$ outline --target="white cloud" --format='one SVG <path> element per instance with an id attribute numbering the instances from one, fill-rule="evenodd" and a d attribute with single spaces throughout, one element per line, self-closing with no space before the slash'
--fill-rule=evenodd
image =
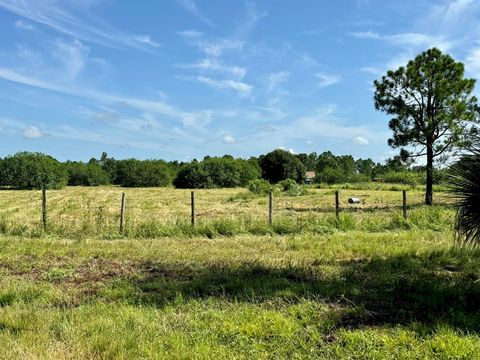
<path id="1" fill-rule="evenodd" d="M 153 45 L 145 43 L 144 37 L 130 34 L 124 32 L 103 21 L 99 21 L 90 15 L 88 9 L 93 4 L 90 2 L 87 4 L 82 2 L 47 0 L 39 1 L 0 0 L 0 7 L 33 22 L 49 27 L 57 31 L 81 40 L 102 45 L 117 48 L 134 48 L 147 51 L 151 51 Z"/>
<path id="2" fill-rule="evenodd" d="M 160 47 L 161 45 L 161 44 L 155 41 L 148 35 L 143 35 L 139 36 L 136 36 L 135 38 L 138 42 L 143 43 L 149 45 L 153 47 Z"/>
<path id="3" fill-rule="evenodd" d="M 220 72 L 225 74 L 234 76 L 238 80 L 242 80 L 248 71 L 244 67 L 236 66 L 228 66 L 223 64 L 215 58 L 211 59 L 212 58 L 206 58 L 196 63 L 179 65 L 184 68 L 193 68 L 208 71 Z"/>
<path id="4" fill-rule="evenodd" d="M 288 81 L 290 74 L 288 71 L 282 71 L 280 72 L 274 72 L 267 75 L 267 91 L 271 92 L 271 91 L 275 90 L 280 83 Z"/>
<path id="5" fill-rule="evenodd" d="M 196 76 L 194 77 L 185 77 L 185 79 L 190 80 L 196 81 L 217 89 L 224 89 L 222 90 L 228 89 L 236 91 L 240 96 L 247 96 L 252 92 L 253 86 L 240 81 L 236 81 L 228 79 L 219 80 L 204 76 Z"/>
<path id="6" fill-rule="evenodd" d="M 16 20 L 14 24 L 17 29 L 19 29 L 29 31 L 35 30 L 35 25 L 34 27 L 31 23 L 23 21 L 24 20 Z"/>
<path id="7" fill-rule="evenodd" d="M 215 28 L 216 26 L 212 21 L 200 12 L 194 0 L 182 0 L 182 4 L 185 9 L 192 14 L 208 25 Z"/>
<path id="8" fill-rule="evenodd" d="M 230 135 L 226 134 L 228 135 L 223 135 L 222 137 L 222 141 L 226 144 L 232 144 L 236 143 L 236 139 L 231 135 Z"/>
<path id="9" fill-rule="evenodd" d="M 34 126 L 30 126 L 23 131 L 23 136 L 26 138 L 31 139 L 35 139 L 40 138 L 44 136 L 44 134 L 39 128 Z"/>
<path id="10" fill-rule="evenodd" d="M 319 79 L 318 85 L 321 87 L 326 87 L 334 84 L 340 81 L 341 80 L 341 76 L 339 75 L 329 75 L 322 73 L 318 73 L 314 75 Z"/>
<path id="11" fill-rule="evenodd" d="M 357 136 L 353 138 L 353 142 L 358 145 L 369 145 L 369 140 L 365 137 L 361 136 Z"/>
<path id="12" fill-rule="evenodd" d="M 297 154 L 293 148 L 285 148 L 284 146 L 280 146 L 278 149 L 287 151 L 291 153 L 292 154 Z"/>

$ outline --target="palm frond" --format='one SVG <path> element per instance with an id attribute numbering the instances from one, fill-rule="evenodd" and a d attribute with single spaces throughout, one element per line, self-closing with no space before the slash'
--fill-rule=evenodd
<path id="1" fill-rule="evenodd" d="M 455 204 L 457 208 L 457 213 L 455 221 L 455 234 L 457 241 L 463 242 L 475 246 L 480 246 L 480 151 L 474 151 L 473 153 L 462 158 L 456 165 L 452 166 L 450 180 L 450 185 L 451 191 L 456 199 Z"/>

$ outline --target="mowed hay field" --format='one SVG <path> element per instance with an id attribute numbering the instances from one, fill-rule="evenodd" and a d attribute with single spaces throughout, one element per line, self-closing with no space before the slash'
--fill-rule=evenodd
<path id="1" fill-rule="evenodd" d="M 171 359 L 210 358 L 354 358 L 359 359 L 478 358 L 480 347 L 480 251 L 454 245 L 452 227 L 455 214 L 446 193 L 436 192 L 437 207 L 427 208 L 421 205 L 423 196 L 421 189 L 408 189 L 408 221 L 402 218 L 400 188 L 385 186 L 360 186 L 360 189 L 340 189 L 342 213 L 337 221 L 334 212 L 334 189 L 309 189 L 308 195 L 296 197 L 274 194 L 274 225 L 268 226 L 268 198 L 254 196 L 242 189 L 196 190 L 197 226 L 190 226 L 190 191 L 168 189 L 72 188 L 48 192 L 48 228 L 44 233 L 41 222 L 41 194 L 37 191 L 0 191 L 0 358 L 11 359 L 167 358 Z M 125 234 L 118 234 L 121 191 L 127 197 Z M 348 196 L 359 196 L 364 202 L 361 206 L 347 205 Z"/>

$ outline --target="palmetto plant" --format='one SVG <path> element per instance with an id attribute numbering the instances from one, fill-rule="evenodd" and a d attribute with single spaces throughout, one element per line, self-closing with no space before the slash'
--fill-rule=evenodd
<path id="1" fill-rule="evenodd" d="M 480 246 L 480 151 L 476 150 L 470 155 L 463 157 L 457 164 L 452 167 L 451 180 L 451 188 L 456 200 L 456 205 L 458 209 L 455 224 L 455 231 L 457 240 L 476 246 Z"/>

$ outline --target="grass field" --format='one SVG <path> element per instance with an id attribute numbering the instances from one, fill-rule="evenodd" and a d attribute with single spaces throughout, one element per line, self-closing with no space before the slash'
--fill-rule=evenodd
<path id="1" fill-rule="evenodd" d="M 310 189 L 309 194 L 299 197 L 275 196 L 274 225 L 267 226 L 267 198 L 248 195 L 244 189 L 196 191 L 198 224 L 193 230 L 189 224 L 189 191 L 168 189 L 124 189 L 106 188 L 71 188 L 48 192 L 49 228 L 45 234 L 41 228 L 41 196 L 37 191 L 0 191 L 0 357 L 29 359 L 148 358 L 188 359 L 193 358 L 349 358 L 360 359 L 477 358 L 480 348 L 480 250 L 467 249 L 453 244 L 452 224 L 454 211 L 446 194 L 436 193 L 438 206 L 431 208 L 421 206 L 423 194 L 420 189 L 409 189 L 409 220 L 403 221 L 401 214 L 401 192 L 386 187 L 341 189 L 342 215 L 337 222 L 334 215 L 334 189 Z M 118 235 L 119 205 L 122 190 L 127 194 L 127 227 L 125 236 Z M 365 201 L 360 207 L 350 207 L 345 200 L 350 196 L 359 196 Z"/>

